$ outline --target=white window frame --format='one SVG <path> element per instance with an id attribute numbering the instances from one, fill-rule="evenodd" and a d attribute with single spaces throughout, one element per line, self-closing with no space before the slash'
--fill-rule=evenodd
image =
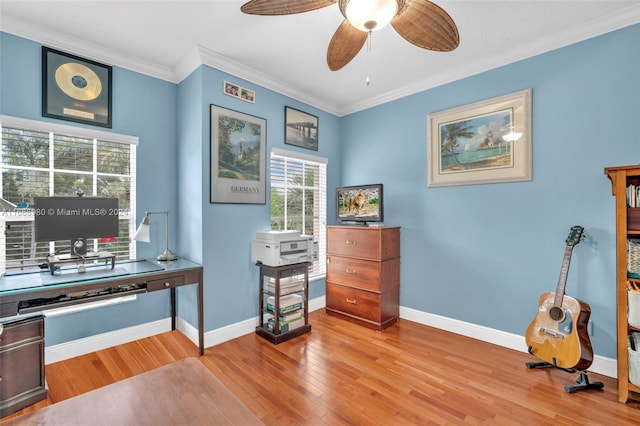
<path id="1" fill-rule="evenodd" d="M 282 185 L 274 184 L 272 177 L 271 162 L 274 157 L 289 159 L 299 162 L 308 163 L 320 166 L 320 172 L 319 199 L 320 204 L 317 208 L 317 215 L 313 225 L 318 229 L 314 233 L 314 239 L 318 244 L 318 260 L 311 269 L 309 279 L 318 279 L 326 276 L 326 240 L 327 208 L 327 171 L 328 159 L 323 157 L 312 155 L 276 148 L 272 148 L 270 156 L 270 182 L 269 193 L 271 193 L 271 188 L 274 186 L 285 189 Z M 286 215 L 286 201 L 285 204 L 285 229 L 287 224 Z"/>
<path id="2" fill-rule="evenodd" d="M 93 140 L 93 158 L 94 166 L 92 172 L 73 171 L 73 173 L 91 175 L 94 180 L 94 190 L 96 189 L 95 180 L 98 174 L 96 170 L 97 158 L 97 146 L 98 140 L 115 143 L 127 144 L 137 146 L 139 142 L 139 138 L 135 136 L 125 135 L 94 129 L 64 125 L 3 115 L 0 115 L 0 136 L 3 132 L 3 128 L 15 128 L 35 132 L 48 133 L 50 142 L 50 149 L 49 154 L 50 158 L 48 170 L 50 174 L 49 193 L 53 196 L 53 173 L 60 170 L 54 168 L 53 155 L 54 146 L 52 142 L 55 134 Z M 133 235 L 135 231 L 136 207 L 136 149 L 130 149 L 130 206 L 128 214 L 120 218 L 129 220 L 129 235 Z M 34 221 L 34 215 L 26 212 L 19 214 L 8 212 L 0 215 L 0 229 L 6 229 L 6 222 L 17 221 Z M 5 232 L 0 232 L 0 274 L 5 272 L 6 258 L 6 237 Z M 25 169 L 26 167 L 9 166 L 2 163 L 2 154 L 0 150 L 0 172 L 7 170 Z M 136 243 L 130 240 L 129 247 L 129 257 L 133 260 L 136 256 Z M 3 194 L 2 179 L 0 179 L 0 194 Z M 98 173 L 102 175 L 109 175 L 106 173 Z"/>

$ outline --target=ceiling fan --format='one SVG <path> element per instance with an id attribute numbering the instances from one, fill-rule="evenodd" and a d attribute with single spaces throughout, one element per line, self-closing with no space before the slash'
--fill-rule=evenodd
<path id="1" fill-rule="evenodd" d="M 337 29 L 330 42 L 327 53 L 327 61 L 329 68 L 333 71 L 339 70 L 351 61 L 362 48 L 371 32 L 380 29 L 389 24 L 406 40 L 419 47 L 435 51 L 452 51 L 459 45 L 459 36 L 457 28 L 451 17 L 442 8 L 427 0 L 250 0 L 240 8 L 243 13 L 257 15 L 290 15 L 315 10 L 338 3 L 341 12 L 345 19 Z"/>

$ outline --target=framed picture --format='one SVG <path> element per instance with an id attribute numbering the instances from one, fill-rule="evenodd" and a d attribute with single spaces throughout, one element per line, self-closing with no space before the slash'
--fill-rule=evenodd
<path id="1" fill-rule="evenodd" d="M 111 128 L 112 124 L 112 67 L 49 48 L 43 46 L 42 51 L 42 116 Z"/>
<path id="2" fill-rule="evenodd" d="M 522 91 L 455 108 L 433 113 L 428 115 L 427 156 L 427 186 L 432 187 L 522 181 L 532 180 L 531 109 L 531 89 Z"/>
<path id="3" fill-rule="evenodd" d="M 233 203 L 266 204 L 266 156 L 266 119 L 264 119 L 211 104 L 211 171 L 210 184 L 211 188 L 210 203 Z"/>
<path id="4" fill-rule="evenodd" d="M 248 102 L 254 103 L 255 101 L 255 92 L 245 88 L 241 88 L 240 94 L 240 98 Z"/>
<path id="5" fill-rule="evenodd" d="M 225 81 L 224 82 L 223 90 L 225 94 L 234 97 L 239 97 L 240 92 L 240 88 L 239 86 L 229 82 Z"/>
<path id="6" fill-rule="evenodd" d="M 237 85 L 226 81 L 223 81 L 223 92 L 227 95 L 238 98 L 247 102 L 255 103 L 255 92 L 246 88 Z"/>
<path id="7" fill-rule="evenodd" d="M 285 144 L 293 145 L 318 151 L 318 117 L 290 107 L 285 106 Z"/>

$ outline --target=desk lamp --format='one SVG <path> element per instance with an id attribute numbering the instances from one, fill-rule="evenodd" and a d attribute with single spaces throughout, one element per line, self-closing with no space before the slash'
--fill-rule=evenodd
<path id="1" fill-rule="evenodd" d="M 3 198 L 0 198 L 0 211 L 4 213 L 6 212 L 10 212 L 17 208 L 18 207 L 14 204 Z M 6 236 L 6 232 L 10 225 L 7 223 L 5 223 L 5 228 L 4 232 Z"/>
<path id="2" fill-rule="evenodd" d="M 133 240 L 144 242 L 150 242 L 149 221 L 149 215 L 156 214 L 161 214 L 165 215 L 166 246 L 165 251 L 157 256 L 157 260 L 162 261 L 169 261 L 176 260 L 177 256 L 169 249 L 169 242 L 168 211 L 161 211 L 157 212 L 145 212 L 145 215 L 135 234 L 134 235 Z"/>
<path id="3" fill-rule="evenodd" d="M 0 211 L 5 212 L 12 211 L 18 207 L 14 204 L 3 198 L 0 198 Z"/>

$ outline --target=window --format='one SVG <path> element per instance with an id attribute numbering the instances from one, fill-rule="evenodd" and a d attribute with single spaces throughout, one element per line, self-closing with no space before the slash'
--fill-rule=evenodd
<path id="1" fill-rule="evenodd" d="M 33 268 L 45 261 L 48 254 L 58 251 L 68 251 L 70 242 L 35 242 L 33 230 L 34 213 L 33 202 L 35 196 L 47 196 L 76 195 L 80 190 L 87 196 L 115 197 L 119 199 L 120 219 L 119 236 L 113 241 L 88 240 L 89 249 L 93 251 L 109 251 L 116 255 L 116 260 L 135 258 L 135 244 L 130 243 L 130 237 L 135 229 L 135 171 L 137 138 L 96 130 L 22 119 L 0 115 L 1 144 L 0 155 L 0 168 L 2 175 L 0 182 L 0 224 L 6 231 L 0 234 L 0 273 L 12 270 Z"/>
<path id="2" fill-rule="evenodd" d="M 326 170 L 327 160 L 323 158 L 314 156 L 301 154 L 283 150 L 273 149 L 271 153 L 270 166 L 271 206 L 271 229 L 278 230 L 296 230 L 305 235 L 313 236 L 318 245 L 319 260 L 314 262 L 310 272 L 310 277 L 324 275 L 326 271 L 326 180 Z"/>

